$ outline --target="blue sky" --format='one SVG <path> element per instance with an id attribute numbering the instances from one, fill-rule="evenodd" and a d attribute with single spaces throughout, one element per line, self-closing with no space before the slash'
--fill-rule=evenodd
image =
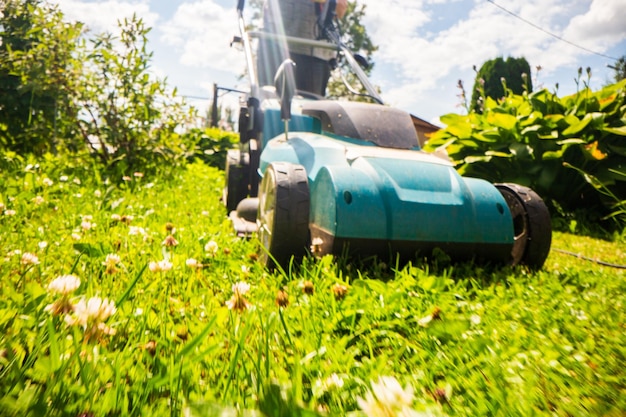
<path id="1" fill-rule="evenodd" d="M 606 66 L 626 53 L 626 0 L 356 0 L 367 7 L 364 23 L 372 40 L 380 47 L 374 56 L 375 68 L 370 80 L 382 89 L 381 94 L 386 103 L 403 109 L 434 123 L 444 114 L 465 112 L 459 105 L 457 82 L 462 80 L 469 94 L 474 82 L 473 66 L 479 67 L 487 60 L 502 56 L 525 57 L 531 65 L 534 86 L 554 90 L 559 85 L 558 94 L 562 96 L 576 92 L 577 68 L 592 68 L 591 88 L 596 89 L 612 81 L 613 71 Z M 59 4 L 68 19 L 82 21 L 94 32 L 115 31 L 117 21 L 136 13 L 152 29 L 148 48 L 154 52 L 152 71 L 160 78 L 167 77 L 168 85 L 178 88 L 179 94 L 190 97 L 188 102 L 200 108 L 206 108 L 214 83 L 224 87 L 245 89 L 247 83 L 239 78 L 245 66 L 243 52 L 229 46 L 233 36 L 237 34 L 236 0 L 159 1 L 155 0 L 49 0 Z M 235 107 L 238 99 L 237 94 L 229 94 L 224 98 Z M 203 101 L 192 97 L 207 97 Z"/>

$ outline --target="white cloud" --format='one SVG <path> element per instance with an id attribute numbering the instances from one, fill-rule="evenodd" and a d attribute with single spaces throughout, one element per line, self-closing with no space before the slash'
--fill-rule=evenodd
<path id="1" fill-rule="evenodd" d="M 363 22 L 369 34 L 379 49 L 374 55 L 375 67 L 371 80 L 382 88 L 382 96 L 389 103 L 414 112 L 421 117 L 432 119 L 437 115 L 458 111 L 457 80 L 462 79 L 469 90 L 475 76 L 471 68 L 498 56 L 524 56 L 532 67 L 542 65 L 540 81 L 551 87 L 559 81 L 562 93 L 568 81 L 571 85 L 578 67 L 592 66 L 598 84 L 604 81 L 601 73 L 610 61 L 563 42 L 513 16 L 487 0 L 356 0 L 367 6 Z M 152 27 L 150 49 L 155 48 L 155 71 L 162 71 L 173 84 L 190 94 L 203 95 L 209 93 L 214 82 L 222 86 L 236 87 L 239 82 L 245 90 L 247 83 L 236 78 L 245 68 L 244 53 L 229 46 L 233 35 L 238 35 L 237 16 L 233 0 L 191 0 L 172 2 L 153 0 L 109 0 L 103 1 L 57 0 L 67 17 L 85 22 L 94 31 L 117 31 L 117 21 L 134 13 L 143 19 L 147 27 Z M 626 45 L 626 26 L 623 22 L 626 0 L 493 0 L 498 5 L 541 28 L 585 48 L 604 53 L 619 45 Z M 619 56 L 625 53 L 612 51 Z"/>
<path id="2" fill-rule="evenodd" d="M 626 10 L 626 0 L 593 0 L 588 10 L 585 14 L 579 15 L 574 17 L 564 32 L 564 38 L 591 48 L 602 48 L 626 37 L 626 22 L 624 21 Z"/>
<path id="3" fill-rule="evenodd" d="M 182 64 L 187 66 L 230 71 L 242 71 L 244 67 L 243 53 L 229 46 L 234 35 L 238 35 L 237 16 L 234 8 L 225 9 L 211 0 L 181 3 L 173 17 L 161 26 L 162 35 L 161 40 L 176 48 L 180 53 L 180 60 Z"/>
<path id="4" fill-rule="evenodd" d="M 77 0 L 56 0 L 55 3 L 57 3 L 67 19 L 74 21 L 79 21 L 84 23 L 90 31 L 98 33 L 105 32 L 117 33 L 118 29 L 118 21 L 131 17 L 135 14 L 142 19 L 146 27 L 152 27 L 158 21 L 158 14 L 151 11 L 148 0 L 129 1 L 107 0 L 109 1 L 88 2 Z"/>
<path id="5" fill-rule="evenodd" d="M 376 64 L 374 78 L 383 88 L 383 98 L 404 108 L 421 107 L 430 110 L 433 104 L 424 105 L 422 97 L 439 98 L 447 103 L 450 112 L 458 100 L 455 91 L 457 80 L 462 79 L 470 90 L 473 77 L 472 65 L 479 67 L 486 61 L 500 56 L 526 57 L 532 69 L 541 64 L 543 77 L 551 76 L 560 71 L 571 71 L 566 77 L 573 78 L 582 57 L 589 57 L 590 53 L 559 40 L 550 33 L 601 53 L 623 41 L 626 36 L 626 26 L 623 22 L 626 0 L 556 0 L 549 2 L 542 0 L 495 0 L 495 4 L 484 0 L 464 1 L 454 0 L 393 0 L 387 3 L 376 0 L 362 0 L 367 6 L 364 22 L 370 35 L 379 48 L 374 57 Z M 444 92 L 449 95 L 442 98 Z"/>

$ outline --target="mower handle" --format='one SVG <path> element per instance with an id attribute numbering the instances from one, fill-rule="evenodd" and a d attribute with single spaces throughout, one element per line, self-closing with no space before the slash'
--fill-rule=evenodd
<path id="1" fill-rule="evenodd" d="M 244 7 L 245 3 L 245 0 L 238 0 L 237 7 L 237 9 L 239 12 L 243 12 Z"/>

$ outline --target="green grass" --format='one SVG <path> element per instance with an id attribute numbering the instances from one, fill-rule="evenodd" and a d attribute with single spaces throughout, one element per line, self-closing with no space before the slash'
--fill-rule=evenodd
<path id="1" fill-rule="evenodd" d="M 405 391 L 403 404 L 417 415 L 508 416 L 548 415 L 569 416 L 622 416 L 626 407 L 624 270 L 605 266 L 553 250 L 542 271 L 533 274 L 521 268 L 494 268 L 482 265 L 450 264 L 444 256 L 403 266 L 376 264 L 361 270 L 340 259 L 307 259 L 301 269 L 284 274 L 270 273 L 256 262 L 257 242 L 238 239 L 232 231 L 219 199 L 224 178 L 221 171 L 195 164 L 172 179 L 134 177 L 117 188 L 87 176 L 76 178 L 56 163 L 3 174 L 0 184 L 0 321 L 0 416 L 100 416 L 181 415 L 208 416 L 363 415 L 364 401 L 372 390 L 381 396 L 381 386 L 371 387 L 382 377 L 394 377 Z M 114 301 L 117 310 L 106 322 L 113 335 L 98 330 L 96 318 L 85 326 L 67 324 L 64 314 L 52 315 L 45 307 L 61 297 L 50 292 L 47 285 L 58 276 L 70 274 L 80 277 L 81 286 L 68 297 L 70 303 L 96 296 Z M 606 240 L 555 232 L 552 247 L 617 264 L 626 264 L 626 234 Z M 239 298 L 240 311 L 227 306 L 237 282 L 248 282 L 250 290 Z M 149 264 L 166 259 L 173 269 L 154 273 Z M 117 254 L 121 262 L 106 268 L 106 255 Z M 170 247 L 162 245 L 170 233 L 179 244 Z M 23 253 L 35 254 L 39 263 L 29 264 Z M 186 265 L 190 257 L 203 265 L 200 269 Z"/>

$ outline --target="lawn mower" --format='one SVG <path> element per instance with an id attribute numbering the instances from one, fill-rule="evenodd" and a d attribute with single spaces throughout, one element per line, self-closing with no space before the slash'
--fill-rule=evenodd
<path id="1" fill-rule="evenodd" d="M 551 223 L 548 209 L 540 197 L 529 188 L 514 184 L 493 184 L 480 179 L 461 177 L 447 158 L 422 151 L 414 122 L 410 113 L 385 105 L 359 64 L 361 60 L 346 47 L 331 19 L 324 19 L 323 40 L 293 38 L 260 32 L 247 31 L 243 16 L 244 0 L 239 0 L 237 7 L 240 35 L 234 40 L 243 45 L 250 82 L 250 91 L 239 115 L 240 148 L 228 151 L 226 166 L 226 182 L 223 199 L 235 229 L 240 236 L 257 235 L 263 247 L 261 258 L 268 267 L 284 267 L 308 254 L 319 256 L 330 254 L 364 258 L 372 257 L 389 260 L 428 257 L 438 248 L 455 260 L 473 259 L 504 264 L 523 264 L 533 269 L 542 268 L 551 246 Z M 288 59 L 279 66 L 273 86 L 259 86 L 251 41 L 264 36 L 325 48 L 334 48 L 349 65 L 373 102 L 328 99 L 295 89 L 293 63 Z"/>

